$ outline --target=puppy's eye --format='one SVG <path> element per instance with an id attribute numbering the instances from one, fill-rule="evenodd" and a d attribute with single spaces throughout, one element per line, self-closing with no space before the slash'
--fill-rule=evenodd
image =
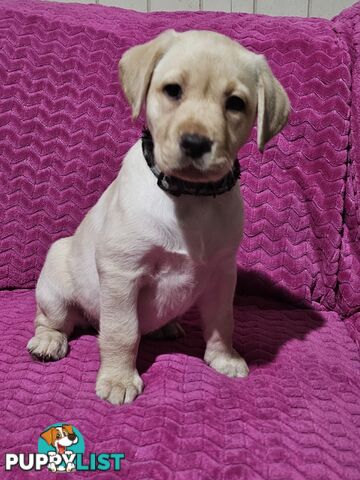
<path id="1" fill-rule="evenodd" d="M 177 84 L 167 84 L 169 85 L 165 85 L 163 89 L 164 93 L 169 97 L 173 99 L 178 100 L 181 98 L 182 92 L 181 86 Z"/>
<path id="2" fill-rule="evenodd" d="M 231 111 L 242 112 L 244 111 L 246 106 L 245 103 L 240 97 L 234 95 L 229 97 L 226 101 L 225 107 L 226 109 Z"/>
<path id="3" fill-rule="evenodd" d="M 61 438 L 61 436 L 59 432 L 56 434 L 56 438 Z"/>

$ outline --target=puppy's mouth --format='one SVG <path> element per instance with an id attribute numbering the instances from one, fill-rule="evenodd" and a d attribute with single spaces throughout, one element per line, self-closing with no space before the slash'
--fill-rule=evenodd
<path id="1" fill-rule="evenodd" d="M 196 166 L 191 164 L 183 167 L 171 169 L 168 174 L 170 175 L 183 180 L 194 182 L 204 183 L 209 182 L 216 181 L 220 179 L 226 175 L 231 169 L 222 167 L 218 168 L 200 169 Z"/>
<path id="2" fill-rule="evenodd" d="M 174 165 L 170 167 L 168 174 L 175 177 L 188 181 L 203 183 L 218 181 L 231 171 L 232 166 L 232 162 L 228 162 L 226 158 L 217 158 L 216 164 L 208 153 L 197 159 L 193 159 L 187 156 L 181 156 Z"/>
<path id="3" fill-rule="evenodd" d="M 193 158 L 187 155 L 183 152 L 174 150 L 168 147 L 159 148 L 159 146 L 155 145 L 154 152 L 154 163 L 164 175 L 175 177 L 179 179 L 191 182 L 202 183 L 215 182 L 221 179 L 231 171 L 233 166 L 233 160 L 231 160 L 223 153 L 218 157 L 214 151 L 205 153 L 197 158 Z"/>
<path id="4" fill-rule="evenodd" d="M 66 446 L 58 444 L 57 446 L 59 454 L 64 454 L 66 450 Z"/>

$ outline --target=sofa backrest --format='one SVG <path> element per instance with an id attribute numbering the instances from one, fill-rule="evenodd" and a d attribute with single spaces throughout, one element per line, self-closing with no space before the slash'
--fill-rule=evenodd
<path id="1" fill-rule="evenodd" d="M 346 42 L 350 54 L 352 78 L 351 91 L 351 123 L 346 178 L 345 196 L 342 237 L 342 246 L 338 272 L 337 307 L 342 316 L 352 317 L 352 328 L 356 330 L 352 333 L 360 346 L 360 1 L 352 7 L 344 11 L 333 20 L 336 30 Z"/>
<path id="2" fill-rule="evenodd" d="M 140 134 L 142 122 L 134 124 L 118 83 L 117 63 L 124 51 L 133 45 L 146 41 L 166 29 L 208 29 L 227 34 L 251 50 L 265 55 L 274 72 L 287 91 L 293 106 L 289 125 L 268 144 L 263 155 L 257 150 L 254 131 L 249 142 L 239 153 L 242 172 L 241 182 L 246 212 L 245 237 L 238 254 L 239 269 L 261 274 L 298 296 L 330 308 L 334 308 L 341 247 L 350 122 L 351 70 L 349 51 L 346 42 L 330 21 L 319 19 L 281 18 L 256 15 L 201 12 L 159 13 L 146 14 L 94 5 L 72 5 L 40 2 L 31 0 L 15 2 L 4 0 L 0 5 L 0 196 L 0 287 L 33 288 L 50 244 L 58 238 L 71 235 L 84 216 L 118 172 L 123 156 Z"/>

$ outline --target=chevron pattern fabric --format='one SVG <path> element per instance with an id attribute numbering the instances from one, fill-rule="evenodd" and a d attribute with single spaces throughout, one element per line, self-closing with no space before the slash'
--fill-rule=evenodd
<path id="1" fill-rule="evenodd" d="M 358 93 L 360 89 L 360 10 L 358 6 L 346 10 L 336 18 L 336 27 L 346 41 L 351 56 L 352 78 L 351 129 L 349 143 L 349 155 L 347 165 L 345 202 L 344 207 L 344 218 L 342 246 L 342 252 L 339 265 L 338 280 L 339 289 L 338 294 L 338 311 L 347 317 L 346 322 L 352 337 L 360 347 L 360 301 L 359 297 L 360 287 L 360 97 Z"/>
<path id="2" fill-rule="evenodd" d="M 142 479 L 215 480 L 358 480 L 360 476 L 360 358 L 360 279 L 359 199 L 360 163 L 360 63 L 359 58 L 360 2 L 333 20 L 288 18 L 206 12 L 142 13 L 93 5 L 49 3 L 32 0 L 0 0 L 0 287 L 0 291 L 1 454 L 12 451 L 36 452 L 38 434 L 50 424 L 62 421 L 76 425 L 85 438 L 87 452 L 125 451 L 122 473 L 76 473 L 77 477 Z M 49 246 L 57 239 L 71 234 L 119 171 L 124 154 L 140 135 L 144 119 L 132 124 L 130 110 L 119 88 L 117 62 L 127 48 L 150 39 L 166 28 L 215 30 L 228 35 L 253 51 L 264 54 L 290 97 L 292 108 L 289 125 L 269 143 L 263 155 L 257 151 L 255 132 L 238 155 L 242 170 L 241 187 L 245 203 L 245 237 L 238 254 L 238 288 L 235 303 L 235 345 L 249 363 L 251 372 L 247 379 L 228 379 L 209 369 L 201 359 L 204 349 L 195 311 L 191 311 L 182 319 L 188 336 L 177 342 L 141 341 L 139 367 L 146 389 L 132 405 L 117 408 L 95 397 L 95 378 L 99 363 L 96 338 L 91 331 L 72 340 L 69 355 L 58 362 L 45 364 L 33 361 L 24 349 L 32 333 L 35 305 L 33 289 Z M 21 471 L 1 474 L 1 478 L 25 479 Z M 49 472 L 29 472 L 27 478 L 49 478 Z"/>
<path id="3" fill-rule="evenodd" d="M 239 253 L 239 265 L 244 268 L 267 273 L 274 282 L 284 285 L 299 297 L 334 307 L 341 243 L 342 217 L 349 129 L 351 76 L 349 54 L 341 44 L 331 22 L 324 20 L 281 19 L 261 16 L 208 13 L 186 14 L 144 14 L 94 6 L 85 7 L 25 2 L 3 4 L 2 35 L 2 71 L 4 80 L 1 85 L 2 139 L 1 171 L 5 174 L 5 190 L 2 194 L 4 220 L 1 243 L 0 280 L 3 287 L 33 287 L 50 244 L 59 237 L 71 235 L 87 211 L 117 174 L 123 156 L 139 135 L 139 127 L 132 124 L 129 109 L 120 91 L 117 64 L 123 52 L 132 45 L 140 43 L 173 26 L 181 31 L 189 28 L 213 29 L 229 35 L 254 51 L 265 54 L 272 68 L 288 92 L 293 108 L 289 126 L 268 145 L 264 155 L 260 155 L 253 138 L 240 153 L 243 190 L 246 208 L 245 238 Z"/>

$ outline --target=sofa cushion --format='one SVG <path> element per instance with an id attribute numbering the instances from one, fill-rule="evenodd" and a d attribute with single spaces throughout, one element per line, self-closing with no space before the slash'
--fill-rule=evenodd
<path id="1" fill-rule="evenodd" d="M 0 248 L 0 287 L 33 287 L 50 244 L 58 238 L 72 234 L 85 214 L 116 175 L 127 150 L 138 137 L 143 122 L 132 125 L 129 110 L 118 85 L 117 62 L 126 48 L 151 38 L 166 28 L 187 29 L 212 29 L 228 35 L 256 52 L 263 53 L 290 96 L 293 109 L 288 127 L 269 143 L 263 155 L 258 152 L 254 135 L 239 155 L 243 173 L 241 180 L 246 209 L 245 238 L 238 255 L 239 266 L 247 271 L 259 272 L 299 297 L 330 308 L 334 308 L 341 239 L 350 109 L 350 62 L 348 50 L 330 21 L 320 19 L 276 18 L 257 15 L 212 13 L 141 13 L 92 5 L 65 5 L 54 3 L 3 0 L 0 5 L 0 123 L 3 134 L 0 139 L 0 170 L 5 180 L 0 186 L 1 215 Z"/>
<path id="2" fill-rule="evenodd" d="M 351 127 L 349 151 L 347 166 L 344 212 L 344 226 L 342 234 L 342 246 L 338 277 L 338 310 L 342 315 L 347 317 L 347 323 L 351 333 L 356 342 L 360 345 L 360 211 L 360 1 L 357 4 L 341 13 L 334 21 L 337 30 L 347 43 L 351 57 L 352 76 L 351 117 Z"/>
<path id="3" fill-rule="evenodd" d="M 39 434 L 49 425 L 58 422 L 74 424 L 85 438 L 86 452 L 124 452 L 123 470 L 119 473 L 77 473 L 76 478 L 198 480 L 218 479 L 285 480 L 358 480 L 360 473 L 359 457 L 360 445 L 360 361 L 355 344 L 349 337 L 345 326 L 336 313 L 296 309 L 283 303 L 243 295 L 237 298 L 235 305 L 236 330 L 234 339 L 235 345 L 243 353 L 250 366 L 250 376 L 246 379 L 230 379 L 212 370 L 201 360 L 204 348 L 195 312 L 189 312 L 183 322 L 188 336 L 176 342 L 142 340 L 139 355 L 139 367 L 145 386 L 144 392 L 133 404 L 119 407 L 100 400 L 95 396 L 95 382 L 99 361 L 96 337 L 89 333 L 70 341 L 70 355 L 57 362 L 43 363 L 32 360 L 24 348 L 33 331 L 32 321 L 35 309 L 34 291 L 0 291 L 1 441 L 1 461 L 6 451 L 36 452 Z M 24 473 L 17 470 L 1 477 L 15 480 L 24 478 Z M 49 473 L 33 472 L 36 479 L 49 478 Z"/>

